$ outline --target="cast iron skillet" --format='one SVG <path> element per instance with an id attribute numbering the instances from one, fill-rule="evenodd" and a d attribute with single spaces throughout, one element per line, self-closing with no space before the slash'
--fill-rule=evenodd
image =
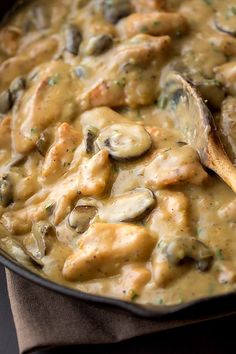
<path id="1" fill-rule="evenodd" d="M 213 317 L 219 317 L 236 312 L 236 292 L 232 292 L 227 294 L 212 297 L 208 297 L 178 305 L 165 306 L 149 305 L 141 305 L 110 298 L 99 296 L 89 294 L 63 286 L 42 277 L 36 274 L 32 271 L 21 265 L 4 251 L 0 249 L 0 263 L 12 271 L 34 283 L 51 290 L 60 293 L 69 297 L 76 298 L 80 300 L 94 302 L 109 306 L 114 306 L 122 308 L 134 314 L 147 318 L 161 318 L 169 316 L 181 318 L 192 316 L 190 318 L 198 318 L 203 315 L 204 318 Z M 17 3 L 21 3 L 25 0 L 8 0 L 4 1 L 0 0 L 0 19 L 3 19 L 10 10 L 13 11 Z"/>

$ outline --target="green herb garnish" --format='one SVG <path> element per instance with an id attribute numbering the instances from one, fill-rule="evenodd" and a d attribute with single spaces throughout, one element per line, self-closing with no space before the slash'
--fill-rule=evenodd
<path id="1" fill-rule="evenodd" d="M 60 75 L 58 74 L 56 74 L 52 76 L 48 79 L 48 85 L 51 86 L 55 86 L 57 83 L 58 85 L 58 83 L 60 79 Z"/>
<path id="2" fill-rule="evenodd" d="M 157 106 L 158 108 L 163 110 L 164 109 L 167 107 L 168 101 L 168 96 L 164 95 L 166 94 L 161 94 L 158 99 L 157 102 Z"/>
<path id="3" fill-rule="evenodd" d="M 45 209 L 48 214 L 51 214 L 53 210 L 54 206 L 54 203 L 47 203 L 49 204 L 45 205 Z"/>
<path id="4" fill-rule="evenodd" d="M 148 31 L 148 27 L 146 26 L 142 26 L 140 29 L 141 32 L 143 33 L 147 33 Z"/>
<path id="5" fill-rule="evenodd" d="M 30 133 L 31 131 L 31 135 L 37 134 L 37 128 L 31 128 Z"/>
<path id="6" fill-rule="evenodd" d="M 236 15 L 236 6 L 232 6 L 228 9 L 227 13 L 227 17 L 232 17 Z"/>
<path id="7" fill-rule="evenodd" d="M 220 260 L 224 260 L 224 257 L 222 249 L 220 249 L 216 250 L 216 254 L 215 252 L 217 258 Z"/>
<path id="8" fill-rule="evenodd" d="M 130 291 L 131 295 L 130 299 L 132 300 L 130 301 L 136 301 L 139 296 L 134 289 L 131 289 Z"/>
<path id="9" fill-rule="evenodd" d="M 126 82 L 126 78 L 124 77 L 120 79 L 116 81 L 115 80 L 115 84 L 123 88 L 124 86 L 125 88 Z"/>
<path id="10" fill-rule="evenodd" d="M 203 0 L 204 3 L 209 6 L 212 6 L 213 2 L 213 0 Z"/>
<path id="11" fill-rule="evenodd" d="M 157 300 L 157 304 L 159 305 L 163 305 L 164 304 L 164 300 L 161 298 Z"/>

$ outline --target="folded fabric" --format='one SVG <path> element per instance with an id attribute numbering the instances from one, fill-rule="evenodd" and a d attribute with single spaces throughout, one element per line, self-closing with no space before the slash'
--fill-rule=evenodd
<path id="1" fill-rule="evenodd" d="M 20 353 L 28 353 L 45 348 L 73 345 L 114 343 L 139 336 L 200 322 L 209 319 L 221 317 L 225 314 L 220 311 L 217 315 L 199 314 L 188 312 L 180 316 L 163 317 L 162 319 L 147 319 L 138 317 L 124 310 L 114 307 L 89 302 L 85 302 L 70 298 L 43 288 L 28 281 L 8 271 L 7 272 L 7 280 L 9 295 L 19 343 Z M 227 315 L 236 313 L 236 311 L 227 311 Z"/>

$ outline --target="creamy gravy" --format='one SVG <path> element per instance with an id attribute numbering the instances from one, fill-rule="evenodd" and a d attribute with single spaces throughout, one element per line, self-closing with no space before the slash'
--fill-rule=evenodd
<path id="1" fill-rule="evenodd" d="M 161 79 L 172 67 L 185 73 L 203 96 L 212 112 L 229 156 L 235 161 L 236 82 L 236 1 L 204 0 L 137 0 L 133 1 L 103 0 L 40 0 L 28 2 L 9 18 L 0 31 L 0 216 L 0 246 L 15 259 L 53 281 L 87 292 L 140 303 L 175 304 L 206 296 L 229 292 L 235 289 L 236 275 L 236 197 L 226 184 L 200 164 L 198 153 L 190 146 L 183 143 L 182 132 L 175 129 L 166 107 L 166 98 L 161 93 Z"/>

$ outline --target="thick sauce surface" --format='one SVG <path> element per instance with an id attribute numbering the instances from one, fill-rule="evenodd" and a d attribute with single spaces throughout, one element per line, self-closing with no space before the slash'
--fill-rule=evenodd
<path id="1" fill-rule="evenodd" d="M 226 150 L 234 163 L 236 147 L 236 1 L 204 0 L 90 0 L 40 0 L 28 2 L 7 20 L 0 31 L 0 246 L 20 262 L 56 282 L 87 292 L 141 303 L 170 304 L 185 302 L 197 298 L 235 290 L 236 274 L 236 196 L 225 183 L 201 165 L 197 152 L 189 145 L 184 144 L 182 132 L 175 129 L 173 120 L 167 110 L 168 97 L 163 97 L 161 83 L 167 72 L 174 68 L 187 76 L 203 96 L 213 114 Z"/>

